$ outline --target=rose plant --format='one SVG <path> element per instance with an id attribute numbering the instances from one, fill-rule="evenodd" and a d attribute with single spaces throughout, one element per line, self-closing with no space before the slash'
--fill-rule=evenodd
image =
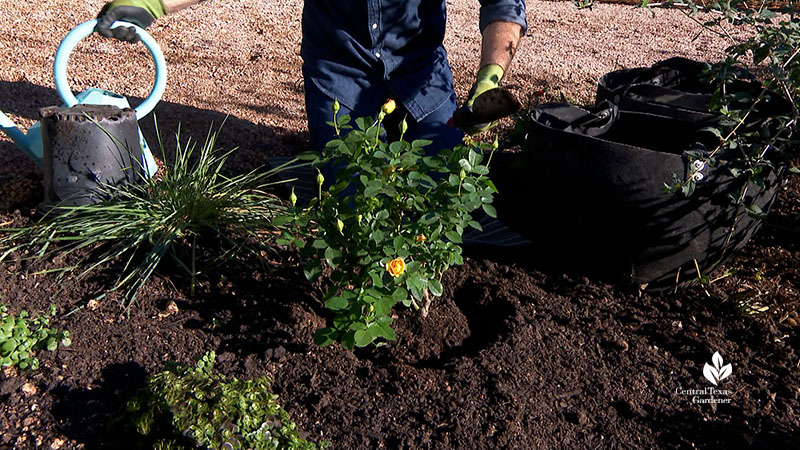
<path id="1" fill-rule="evenodd" d="M 310 281 L 321 277 L 325 266 L 329 267 L 331 284 L 324 296 L 325 305 L 334 315 L 331 325 L 316 332 L 315 340 L 318 345 L 328 345 L 337 341 L 347 348 L 395 340 L 391 312 L 398 302 L 426 314 L 433 298 L 443 294 L 442 275 L 451 265 L 462 264 L 461 237 L 467 227 L 482 228 L 470 213 L 479 209 L 493 218 L 497 213 L 491 205 L 496 189 L 488 177 L 490 161 L 498 143 L 476 143 L 469 139 L 455 148 L 425 153 L 430 141 L 422 140 L 406 141 L 405 136 L 408 126 L 405 119 L 399 122 L 399 140 L 387 142 L 383 119 L 395 109 L 393 102 L 386 103 L 375 120 L 368 117 L 357 118 L 353 129 L 350 116 L 338 116 L 338 103 L 334 102 L 333 121 L 328 123 L 335 128 L 337 137 L 327 144 L 322 154 L 312 153 L 302 156 L 317 168 L 318 195 L 305 207 L 298 206 L 292 193 L 292 208 L 278 223 L 293 223 L 292 231 L 284 232 L 279 243 L 296 245 L 307 259 L 305 274 Z M 323 192 L 324 177 L 320 171 L 323 167 L 335 167 L 335 183 Z"/>

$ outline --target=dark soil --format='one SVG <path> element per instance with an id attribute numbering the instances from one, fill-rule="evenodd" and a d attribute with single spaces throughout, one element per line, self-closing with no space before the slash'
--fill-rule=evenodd
<path id="1" fill-rule="evenodd" d="M 743 251 L 712 275 L 713 284 L 660 294 L 640 293 L 575 274 L 565 275 L 532 265 L 524 252 L 472 251 L 465 264 L 445 274 L 445 293 L 426 318 L 401 310 L 396 321 L 398 340 L 385 347 L 346 351 L 337 346 L 318 348 L 312 342 L 313 331 L 324 325 L 327 315 L 320 303 L 322 288 L 305 281 L 295 256 L 287 250 L 267 261 L 267 271 L 251 262 L 206 276 L 195 298 L 190 298 L 187 281 L 179 277 L 158 277 L 148 284 L 128 317 L 122 313 L 116 298 L 109 295 L 92 308 L 86 302 L 102 291 L 104 276 L 79 282 L 34 273 L 62 262 L 8 263 L 0 268 L 1 299 L 13 310 L 42 311 L 53 301 L 62 315 L 53 324 L 71 331 L 73 346 L 40 354 L 41 370 L 21 373 L 7 369 L 0 377 L 0 448 L 127 448 L 131 442 L 106 431 L 107 420 L 144 381 L 170 360 L 187 364 L 204 351 L 216 350 L 219 369 L 232 376 L 251 377 L 267 373 L 274 377 L 273 389 L 308 438 L 329 440 L 340 449 L 719 448 L 800 449 L 800 336 L 800 245 L 797 232 L 800 209 L 800 177 L 794 176 L 779 197 L 769 222 Z M 718 388 L 731 391 L 728 404 L 700 404 L 678 391 L 711 387 L 703 376 L 703 367 L 717 350 L 734 371 Z M 3 214 L 3 219 L 25 223 L 30 209 Z M 175 301 L 179 312 L 167 315 L 168 302 Z M 746 314 L 763 305 L 771 308 L 763 314 Z"/>

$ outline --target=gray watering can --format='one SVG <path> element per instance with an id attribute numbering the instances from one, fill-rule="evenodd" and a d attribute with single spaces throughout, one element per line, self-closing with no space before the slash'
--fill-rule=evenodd
<path id="1" fill-rule="evenodd" d="M 55 56 L 54 75 L 57 92 L 64 103 L 64 107 L 71 107 L 77 105 L 104 105 L 115 106 L 122 109 L 131 107 L 125 97 L 116 93 L 96 88 L 87 89 L 76 96 L 70 90 L 66 75 L 68 58 L 73 49 L 80 40 L 92 34 L 98 20 L 94 19 L 83 23 L 74 28 L 62 41 Z M 166 63 L 160 48 L 153 38 L 143 29 L 127 22 L 117 21 L 111 27 L 115 28 L 121 26 L 134 27 L 141 40 L 148 49 L 155 63 L 155 83 L 149 95 L 135 110 L 136 119 L 139 120 L 151 112 L 159 101 L 164 92 L 166 84 Z M 0 110 L 0 127 L 26 155 L 40 167 L 44 168 L 41 122 L 34 123 L 26 135 Z M 150 176 L 156 174 L 157 166 L 147 144 L 139 129 L 139 142 L 142 148 L 142 165 Z"/>

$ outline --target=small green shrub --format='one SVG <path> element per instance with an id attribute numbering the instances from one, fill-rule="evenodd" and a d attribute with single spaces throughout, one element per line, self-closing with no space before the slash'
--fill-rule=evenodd
<path id="1" fill-rule="evenodd" d="M 384 107 L 376 120 L 368 117 L 355 119 L 356 129 L 351 129 L 349 116 L 337 117 L 335 107 L 333 124 L 339 137 L 328 143 L 322 155 L 312 154 L 307 156 L 317 168 L 327 164 L 337 168 L 336 181 L 326 193 L 322 191 L 323 177 L 318 175 L 319 194 L 305 210 L 295 205 L 280 221 L 294 223 L 301 233 L 285 233 L 278 242 L 297 245 L 307 262 L 305 272 L 309 281 L 320 277 L 326 264 L 330 269 L 332 285 L 325 296 L 326 307 L 334 312 L 332 326 L 317 331 L 314 339 L 320 346 L 339 341 L 346 349 L 396 339 L 390 314 L 397 303 L 420 309 L 425 316 L 432 298 L 443 294 L 442 275 L 450 266 L 463 263 L 460 245 L 466 227 L 482 228 L 470 214 L 479 208 L 493 218 L 497 213 L 491 205 L 496 189 L 488 177 L 490 160 L 498 144 L 477 144 L 465 138 L 465 144 L 426 157 L 425 148 L 431 141 L 417 140 L 410 142 L 403 139 L 407 127 L 404 119 L 400 124 L 400 140 L 393 142 L 384 142 L 383 119 L 391 108 Z M 488 160 L 484 160 L 484 151 L 489 153 Z"/>
<path id="2" fill-rule="evenodd" d="M 34 355 L 35 351 L 43 349 L 54 351 L 60 342 L 63 347 L 68 347 L 71 343 L 68 331 L 61 331 L 49 328 L 49 318 L 56 314 L 56 307 L 52 304 L 47 314 L 31 317 L 27 311 L 22 310 L 16 317 L 8 313 L 7 307 L 0 302 L 0 366 L 4 367 L 11 366 L 16 366 L 24 370 L 36 370 L 39 366 L 39 361 Z"/>
<path id="3" fill-rule="evenodd" d="M 133 399 L 127 402 L 123 412 L 113 425 L 127 431 L 133 431 L 141 438 L 136 441 L 140 448 L 174 449 L 205 448 L 213 449 L 292 450 L 313 450 L 327 447 L 327 443 L 315 444 L 299 437 L 297 429 L 287 413 L 277 402 L 277 396 L 270 392 L 270 380 L 266 375 L 249 381 L 226 377 L 213 371 L 215 352 L 208 352 L 200 359 L 195 367 L 168 365 L 165 370 L 151 377 L 146 387 Z"/>
<path id="4" fill-rule="evenodd" d="M 267 245 L 271 240 L 272 218 L 285 209 L 279 198 L 267 191 L 276 183 L 269 180 L 280 168 L 265 172 L 255 171 L 230 177 L 224 175 L 221 170 L 232 151 L 216 152 L 216 133 L 210 132 L 198 156 L 193 140 L 181 142 L 180 135 L 176 135 L 177 145 L 174 162 L 166 167 L 160 180 L 148 177 L 141 182 L 110 188 L 105 202 L 82 206 L 59 206 L 57 215 L 46 217 L 38 223 L 26 228 L 1 230 L 5 234 L 0 241 L 0 262 L 16 251 L 29 251 L 33 258 L 49 258 L 56 254 L 61 256 L 82 250 L 78 263 L 59 269 L 66 273 L 76 272 L 82 277 L 118 261 L 121 269 L 112 290 L 124 291 L 123 305 L 127 308 L 133 303 L 139 290 L 165 259 L 170 259 L 190 277 L 193 291 L 198 270 L 198 261 L 210 265 L 230 260 L 233 253 L 242 249 L 258 254 L 257 245 Z M 214 250 L 203 253 L 197 250 L 201 242 L 212 243 Z"/>

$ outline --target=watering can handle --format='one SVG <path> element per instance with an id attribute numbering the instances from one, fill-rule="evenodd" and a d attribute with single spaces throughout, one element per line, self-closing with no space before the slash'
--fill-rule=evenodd
<path id="1" fill-rule="evenodd" d="M 97 18 L 83 23 L 72 29 L 62 41 L 56 53 L 54 73 L 56 89 L 59 95 L 68 107 L 75 106 L 79 102 L 70 90 L 66 74 L 69 55 L 80 40 L 91 35 L 97 23 Z M 134 27 L 141 40 L 149 50 L 155 64 L 155 83 L 148 97 L 135 109 L 137 120 L 149 114 L 159 101 L 165 90 L 166 82 L 166 64 L 164 56 L 159 46 L 149 33 L 136 25 L 121 21 L 117 21 L 110 27 L 129 26 Z"/>

